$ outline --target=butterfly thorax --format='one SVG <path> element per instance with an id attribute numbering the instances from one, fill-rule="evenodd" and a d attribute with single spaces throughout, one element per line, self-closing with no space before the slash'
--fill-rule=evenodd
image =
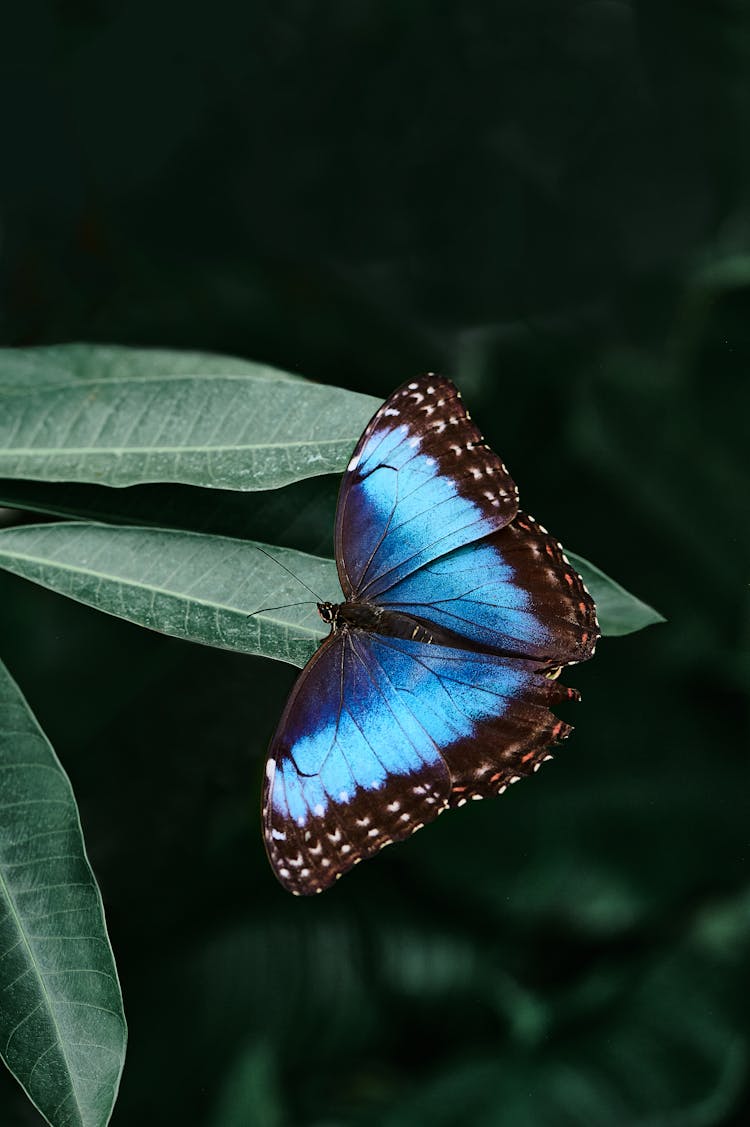
<path id="1" fill-rule="evenodd" d="M 334 634 L 349 631 L 361 631 L 393 637 L 408 639 L 428 644 L 432 643 L 453 644 L 447 633 L 420 621 L 413 616 L 401 612 L 390 610 L 376 604 L 363 601 L 349 601 L 339 604 L 327 602 L 318 604 L 318 611 L 324 622 L 331 625 Z"/>

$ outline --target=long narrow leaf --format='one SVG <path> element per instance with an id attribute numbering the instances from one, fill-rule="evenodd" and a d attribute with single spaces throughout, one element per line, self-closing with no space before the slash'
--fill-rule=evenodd
<path id="1" fill-rule="evenodd" d="M 371 397 L 307 382 L 267 367 L 231 358 L 77 345 L 49 349 L 0 351 L 0 477 L 94 483 L 118 487 L 166 480 L 216 488 L 254 490 L 274 488 L 303 478 L 342 470 L 366 422 L 379 404 Z"/>
<path id="2" fill-rule="evenodd" d="M 85 852 L 76 804 L 67 776 L 11 676 L 0 663 L 0 1054 L 39 1110 L 54 1127 L 102 1127 L 108 1122 L 117 1092 L 125 1054 L 126 1030 L 119 986 L 104 919 L 101 898 Z"/>
<path id="3" fill-rule="evenodd" d="M 302 667 L 326 631 L 315 609 L 316 598 L 337 600 L 341 597 L 333 561 L 278 547 L 263 547 L 267 555 L 253 542 L 188 532 L 79 523 L 62 523 L 9 529 L 0 533 L 0 566 L 93 607 L 167 634 L 208 645 L 275 658 Z"/>

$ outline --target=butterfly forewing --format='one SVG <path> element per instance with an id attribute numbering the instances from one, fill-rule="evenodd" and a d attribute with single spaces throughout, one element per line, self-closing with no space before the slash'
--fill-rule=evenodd
<path id="1" fill-rule="evenodd" d="M 488 447 L 465 409 L 454 384 L 442 378 L 428 375 L 397 390 L 376 414 L 357 445 L 341 484 L 336 521 L 336 557 L 345 597 L 378 601 L 383 591 L 436 558 L 505 526 L 517 511 L 517 489 L 500 459 Z"/>

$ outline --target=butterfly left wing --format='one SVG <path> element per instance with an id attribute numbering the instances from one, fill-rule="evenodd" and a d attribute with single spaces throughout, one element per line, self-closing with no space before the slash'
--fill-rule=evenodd
<path id="1" fill-rule="evenodd" d="M 450 805 L 460 804 L 468 798 L 501 793 L 509 783 L 534 770 L 544 757 L 548 745 L 566 736 L 571 728 L 552 714 L 550 707 L 577 694 L 542 675 L 532 663 L 355 631 L 344 631 L 326 641 L 299 678 L 270 748 L 263 802 L 266 847 L 276 875 L 286 888 L 301 895 L 322 891 L 356 863 L 376 853 L 384 845 L 407 837 Z"/>

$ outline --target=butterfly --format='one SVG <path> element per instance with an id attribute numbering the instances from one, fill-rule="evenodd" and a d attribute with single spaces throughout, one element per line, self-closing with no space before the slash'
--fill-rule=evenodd
<path id="1" fill-rule="evenodd" d="M 266 766 L 262 804 L 266 848 L 274 872 L 285 889 L 303 895 L 322 892 L 357 863 L 413 833 L 448 808 L 500 793 L 549 758 L 548 748 L 572 731 L 550 708 L 580 696 L 556 680 L 562 667 L 592 657 L 599 633 L 594 602 L 557 541 L 518 507 L 518 491 L 501 459 L 486 445 L 452 381 L 430 374 L 397 389 L 372 418 L 356 446 L 341 483 L 335 521 L 335 555 L 344 601 L 317 603 L 320 616 L 332 629 L 298 677 L 271 743 Z"/>

